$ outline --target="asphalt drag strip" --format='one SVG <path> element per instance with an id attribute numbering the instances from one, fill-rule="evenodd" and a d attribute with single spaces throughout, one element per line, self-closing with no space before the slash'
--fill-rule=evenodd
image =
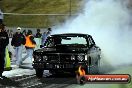
<path id="1" fill-rule="evenodd" d="M 42 78 L 37 78 L 36 75 L 27 75 L 19 76 L 8 78 L 5 77 L 4 79 L 0 80 L 0 87 L 3 88 L 19 88 L 17 87 L 26 88 L 65 88 L 69 86 L 70 85 L 78 83 L 76 82 L 76 78 L 68 74 L 56 75 L 52 75 L 49 73 L 44 73 L 44 77 Z"/>
<path id="2" fill-rule="evenodd" d="M 45 77 L 44 77 L 40 79 L 37 78 L 37 79 L 36 83 L 35 80 L 33 80 L 35 84 L 31 84 L 31 83 L 30 81 L 30 85 L 26 86 L 28 85 L 25 86 L 28 88 L 64 88 L 70 86 L 68 85 L 76 84 L 76 78 L 68 74 L 64 74 L 62 75 L 52 75 Z"/>

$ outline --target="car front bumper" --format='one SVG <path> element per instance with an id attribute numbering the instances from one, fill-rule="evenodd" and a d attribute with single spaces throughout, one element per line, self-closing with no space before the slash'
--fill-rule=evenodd
<path id="1" fill-rule="evenodd" d="M 87 62 L 83 62 L 73 63 L 47 63 L 49 62 L 45 63 L 35 62 L 33 64 L 33 68 L 38 69 L 36 68 L 46 69 L 44 70 L 49 70 L 62 69 L 72 69 L 70 70 L 78 68 L 80 65 L 84 67 L 88 66 Z"/>

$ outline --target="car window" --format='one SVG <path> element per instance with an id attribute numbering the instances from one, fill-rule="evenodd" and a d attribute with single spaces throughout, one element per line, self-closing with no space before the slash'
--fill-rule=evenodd
<path id="1" fill-rule="evenodd" d="M 91 47 L 95 44 L 92 38 L 93 37 L 88 37 L 89 47 Z"/>
<path id="2" fill-rule="evenodd" d="M 86 46 L 87 42 L 87 41 L 85 37 L 52 37 L 50 38 L 51 37 L 47 38 L 46 43 L 45 41 L 45 46 L 50 47 L 54 46 L 58 44 L 85 44 Z"/>
<path id="3" fill-rule="evenodd" d="M 66 39 L 64 38 L 65 39 L 62 38 L 61 44 L 87 44 L 87 42 L 85 38 L 83 37 L 67 37 Z"/>

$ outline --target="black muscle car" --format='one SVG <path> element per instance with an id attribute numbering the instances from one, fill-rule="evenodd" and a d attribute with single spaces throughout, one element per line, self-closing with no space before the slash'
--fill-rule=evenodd
<path id="1" fill-rule="evenodd" d="M 79 66 L 82 66 L 85 70 L 86 74 L 92 74 L 97 73 L 99 72 L 99 68 L 101 49 L 97 46 L 96 45 L 91 35 L 86 34 L 74 33 L 68 33 L 66 34 L 56 34 L 48 36 L 45 43 L 44 42 L 44 46 L 41 46 L 41 49 L 35 50 L 33 53 L 34 60 L 33 63 L 33 67 L 36 71 L 36 75 L 37 77 L 41 77 L 43 76 L 43 72 L 44 70 L 48 70 L 52 73 L 56 73 L 56 74 L 60 72 L 68 72 L 75 73 Z"/>

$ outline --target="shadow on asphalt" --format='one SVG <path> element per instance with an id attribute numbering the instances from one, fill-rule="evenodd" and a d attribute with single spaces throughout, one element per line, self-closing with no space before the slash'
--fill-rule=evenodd
<path id="1" fill-rule="evenodd" d="M 20 87 L 20 83 L 18 82 L 14 82 L 16 81 L 12 80 L 9 78 L 3 76 L 0 80 L 0 87 L 5 86 L 11 86 L 16 87 Z"/>
<path id="2" fill-rule="evenodd" d="M 77 84 L 76 77 L 75 75 L 67 74 L 56 74 L 46 77 L 44 77 L 40 79 L 41 83 L 46 84 Z"/>

